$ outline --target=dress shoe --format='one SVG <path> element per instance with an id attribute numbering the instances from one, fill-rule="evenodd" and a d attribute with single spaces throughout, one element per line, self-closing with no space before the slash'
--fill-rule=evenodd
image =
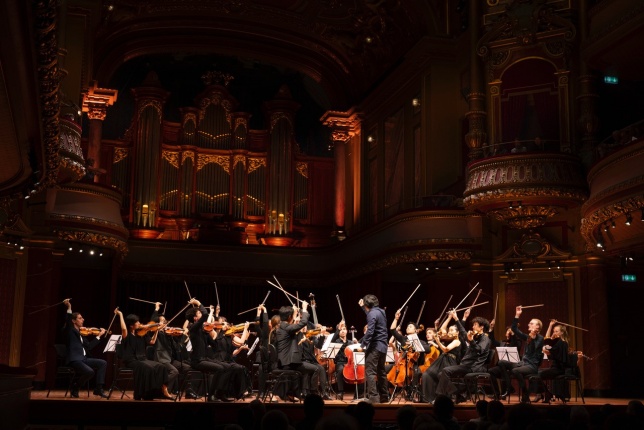
<path id="1" fill-rule="evenodd" d="M 293 395 L 287 395 L 286 399 L 285 400 L 290 402 L 297 403 L 301 400 L 297 397 Z"/>
<path id="2" fill-rule="evenodd" d="M 344 401 L 343 400 L 343 394 L 342 392 L 338 392 L 337 394 L 336 392 L 336 400 Z"/>
<path id="3" fill-rule="evenodd" d="M 162 397 L 168 400 L 175 400 L 175 397 L 173 396 L 169 393 L 166 385 L 163 385 L 162 388 Z"/>
<path id="4" fill-rule="evenodd" d="M 96 388 L 93 392 L 94 395 L 104 398 L 108 398 L 108 394 L 104 392 L 105 391 L 101 388 Z"/>
<path id="5" fill-rule="evenodd" d="M 329 394 L 325 393 L 323 394 L 321 395 L 323 396 L 321 396 L 323 400 L 331 400 L 331 396 L 330 398 Z"/>
<path id="6" fill-rule="evenodd" d="M 530 399 L 528 394 L 526 393 L 521 396 L 521 398 L 520 402 L 523 403 L 530 403 Z"/>
<path id="7" fill-rule="evenodd" d="M 222 402 L 226 402 L 226 403 L 235 401 L 234 400 L 234 399 L 228 397 L 224 394 L 221 394 L 221 393 L 216 396 L 218 400 L 219 400 Z"/>
<path id="8" fill-rule="evenodd" d="M 185 398 L 195 400 L 197 400 L 201 398 L 198 394 L 191 389 L 185 391 Z"/>
<path id="9" fill-rule="evenodd" d="M 536 394 L 534 398 L 532 400 L 533 403 L 535 403 L 539 402 L 544 399 L 543 394 L 539 393 L 540 394 Z"/>
<path id="10" fill-rule="evenodd" d="M 207 398 L 208 403 L 209 402 L 215 403 L 219 403 L 223 402 L 217 397 L 218 396 L 212 395 Z"/>
<path id="11" fill-rule="evenodd" d="M 70 397 L 75 398 L 79 398 L 79 391 L 77 390 L 71 390 L 70 393 Z"/>

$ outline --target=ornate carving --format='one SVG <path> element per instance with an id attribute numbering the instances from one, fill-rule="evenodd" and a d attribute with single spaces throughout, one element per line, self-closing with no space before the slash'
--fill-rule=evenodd
<path id="1" fill-rule="evenodd" d="M 210 163 L 215 163 L 221 166 L 226 172 L 226 173 L 230 174 L 230 157 L 226 156 L 206 154 L 199 154 L 197 160 L 197 171 L 201 170 L 204 166 Z"/>
<path id="2" fill-rule="evenodd" d="M 107 111 L 106 107 L 101 105 L 88 104 L 83 106 L 84 112 L 86 112 L 89 119 L 92 120 L 99 120 L 103 121 L 105 119 Z"/>
<path id="3" fill-rule="evenodd" d="M 246 163 L 246 157 L 245 155 L 235 154 L 233 160 L 233 164 L 232 168 L 234 169 L 238 163 L 241 163 L 242 164 L 242 168 L 244 168 Z"/>
<path id="4" fill-rule="evenodd" d="M 96 218 L 92 217 L 87 217 L 75 215 L 61 214 L 57 214 L 53 213 L 48 216 L 51 221 L 63 221 L 87 224 L 92 224 L 98 226 L 102 229 L 108 228 L 122 233 L 123 238 L 128 238 L 129 232 L 126 228 L 121 225 L 101 219 Z"/>
<path id="5" fill-rule="evenodd" d="M 308 163 L 304 162 L 297 162 L 296 165 L 296 171 L 302 176 L 306 178 L 308 178 Z"/>
<path id="6" fill-rule="evenodd" d="M 60 230 L 56 229 L 52 232 L 59 238 L 66 241 L 79 242 L 112 249 L 117 252 L 121 261 L 124 259 L 128 252 L 127 242 L 121 239 L 109 235 L 83 231 L 69 230 Z"/>
<path id="7" fill-rule="evenodd" d="M 602 224 L 627 213 L 633 212 L 644 208 L 644 196 L 638 195 L 617 202 L 598 209 L 589 215 L 582 218 L 580 232 L 588 244 L 595 248 L 596 242 L 593 236 L 593 232 Z"/>
<path id="8" fill-rule="evenodd" d="M 162 158 L 164 159 L 170 164 L 177 169 L 179 169 L 180 165 L 180 152 L 162 151 Z"/>
<path id="9" fill-rule="evenodd" d="M 556 207 L 544 205 L 523 205 L 519 207 L 505 208 L 489 211 L 487 215 L 507 224 L 509 227 L 517 229 L 532 229 L 544 225 L 548 218 L 552 217 L 558 213 L 558 209 Z"/>
<path id="10" fill-rule="evenodd" d="M 250 173 L 254 171 L 260 167 L 266 167 L 266 159 L 262 158 L 248 158 L 248 173 Z"/>
<path id="11" fill-rule="evenodd" d="M 538 260 L 547 260 L 549 259 L 558 260 L 567 258 L 571 255 L 559 249 L 537 233 L 530 232 L 523 235 L 520 240 L 511 245 L 504 253 L 496 259 L 500 261 L 521 261 L 530 260 L 534 262 Z"/>
<path id="12" fill-rule="evenodd" d="M 188 159 L 192 160 L 193 166 L 195 163 L 195 152 L 193 151 L 185 151 L 182 153 L 182 157 L 181 160 L 182 166 Z"/>
<path id="13" fill-rule="evenodd" d="M 138 108 L 137 118 L 140 118 L 143 112 L 146 108 L 151 107 L 157 111 L 158 120 L 161 124 L 162 118 L 162 103 L 158 100 L 147 99 L 142 101 Z"/>
<path id="14" fill-rule="evenodd" d="M 115 147 L 114 149 L 113 160 L 113 164 L 116 164 L 128 157 L 129 153 L 129 148 Z"/>
<path id="15" fill-rule="evenodd" d="M 272 132 L 275 126 L 279 121 L 283 119 L 287 121 L 291 126 L 291 131 L 293 128 L 293 121 L 291 115 L 288 113 L 280 111 L 281 112 L 274 112 L 271 116 L 271 120 L 270 131 Z"/>
<path id="16" fill-rule="evenodd" d="M 107 107 L 112 105 L 117 99 L 118 91 L 110 89 L 102 88 L 98 87 L 97 82 L 93 81 L 91 86 L 83 93 L 82 106 L 82 111 L 88 113 L 88 118 L 91 119 L 104 120 L 106 116 Z"/>

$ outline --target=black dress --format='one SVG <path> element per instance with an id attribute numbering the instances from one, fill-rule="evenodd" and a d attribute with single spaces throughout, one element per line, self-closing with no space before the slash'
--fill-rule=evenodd
<path id="1" fill-rule="evenodd" d="M 122 340 L 123 354 L 123 361 L 127 367 L 133 369 L 134 379 L 134 397 L 136 400 L 143 399 L 152 399 L 160 394 L 162 386 L 168 382 L 168 372 L 164 365 L 146 358 L 146 342 L 144 338 L 130 333 Z"/>

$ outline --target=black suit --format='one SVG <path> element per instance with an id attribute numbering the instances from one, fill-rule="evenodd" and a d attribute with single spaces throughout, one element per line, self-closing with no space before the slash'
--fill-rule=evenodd
<path id="1" fill-rule="evenodd" d="M 302 373 L 303 378 L 302 387 L 305 393 L 309 391 L 310 387 L 310 377 L 315 372 L 316 368 L 313 364 L 302 361 L 302 351 L 299 344 L 297 335 L 300 330 L 307 325 L 309 316 L 308 312 L 303 311 L 301 321 L 296 324 L 290 324 L 286 321 L 281 321 L 279 326 L 276 331 L 276 341 L 278 357 L 278 366 L 282 369 L 296 370 Z"/>
<path id="2" fill-rule="evenodd" d="M 96 338 L 89 342 L 86 338 L 81 336 L 79 331 L 75 328 L 72 322 L 72 313 L 67 311 L 66 318 L 66 324 L 64 330 L 64 338 L 67 348 L 67 362 L 79 375 L 78 383 L 79 387 L 83 385 L 96 374 L 96 379 L 97 387 L 101 387 L 105 382 L 105 374 L 107 364 L 105 360 L 88 357 L 86 353 L 96 346 L 100 340 Z"/>

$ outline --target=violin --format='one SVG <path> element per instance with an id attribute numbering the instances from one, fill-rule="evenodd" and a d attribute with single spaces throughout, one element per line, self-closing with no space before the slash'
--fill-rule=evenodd
<path id="1" fill-rule="evenodd" d="M 560 340 L 560 338 L 558 337 L 551 337 L 549 338 L 545 338 L 543 344 L 544 342 L 544 346 L 547 346 L 552 347 L 557 344 Z"/>
<path id="2" fill-rule="evenodd" d="M 241 323 L 241 324 L 234 325 L 230 327 L 226 330 L 224 334 L 227 336 L 231 336 L 237 333 L 243 332 L 243 331 L 245 327 L 245 323 Z"/>
<path id="3" fill-rule="evenodd" d="M 100 333 L 101 329 L 92 327 L 93 328 L 82 327 L 79 329 L 81 336 L 91 336 L 89 335 L 98 336 Z"/>
<path id="4" fill-rule="evenodd" d="M 164 329 L 164 333 L 169 336 L 178 337 L 184 335 L 184 331 L 182 328 L 176 327 L 167 327 L 165 328 Z"/>
<path id="5" fill-rule="evenodd" d="M 216 329 L 220 329 L 224 327 L 224 323 L 218 322 L 204 322 L 203 325 L 203 331 L 207 332 L 211 332 Z"/>
<path id="6" fill-rule="evenodd" d="M 149 323 L 141 326 L 135 330 L 136 335 L 140 336 L 144 336 L 149 332 L 154 332 L 158 331 L 160 324 L 158 323 L 151 322 Z"/>

